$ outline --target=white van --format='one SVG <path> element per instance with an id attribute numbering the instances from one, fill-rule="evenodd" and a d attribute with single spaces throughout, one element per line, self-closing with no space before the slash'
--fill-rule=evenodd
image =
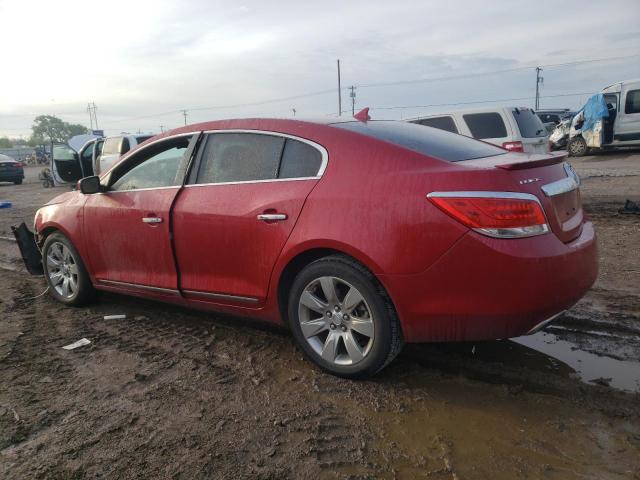
<path id="1" fill-rule="evenodd" d="M 570 138 L 567 148 L 571 156 L 583 156 L 591 149 L 614 149 L 620 147 L 635 147 L 640 146 L 640 79 L 617 82 L 601 90 L 608 110 L 608 117 L 603 119 L 594 133 L 588 139 L 583 137 L 581 129 L 579 125 L 581 112 L 575 117 L 571 127 Z"/>
<path id="2" fill-rule="evenodd" d="M 542 122 L 532 109 L 525 107 L 493 107 L 489 108 L 444 112 L 407 120 L 409 122 L 441 129 L 456 133 L 488 142 L 514 152 L 537 153 L 549 153 L 547 130 Z"/>

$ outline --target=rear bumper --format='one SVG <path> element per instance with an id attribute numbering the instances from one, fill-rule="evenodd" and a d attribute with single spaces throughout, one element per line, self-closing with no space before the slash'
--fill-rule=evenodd
<path id="1" fill-rule="evenodd" d="M 553 234 L 514 240 L 491 239 L 470 231 L 432 266 L 423 273 L 412 275 L 380 275 L 379 279 L 385 285 L 398 311 L 406 342 L 462 341 L 510 338 L 530 333 L 542 322 L 550 320 L 576 303 L 594 283 L 598 273 L 596 240 L 593 223 L 585 222 L 580 236 L 566 245 Z"/>

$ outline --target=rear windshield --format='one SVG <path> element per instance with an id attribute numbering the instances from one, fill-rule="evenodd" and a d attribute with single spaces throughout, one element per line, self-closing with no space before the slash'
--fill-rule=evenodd
<path id="1" fill-rule="evenodd" d="M 363 122 L 356 121 L 332 124 L 332 126 L 354 132 L 409 149 L 428 156 L 452 162 L 468 160 L 504 154 L 508 152 L 500 148 L 460 135 L 434 128 L 408 123 L 396 121 L 373 121 Z"/>
<path id="2" fill-rule="evenodd" d="M 530 109 L 516 109 L 511 110 L 519 128 L 521 136 L 525 138 L 545 137 L 547 133 L 546 129 L 540 118 Z"/>
<path id="3" fill-rule="evenodd" d="M 152 135 L 147 135 L 145 136 L 137 136 L 136 138 L 137 144 L 141 144 L 142 143 L 150 138 L 152 138 Z"/>

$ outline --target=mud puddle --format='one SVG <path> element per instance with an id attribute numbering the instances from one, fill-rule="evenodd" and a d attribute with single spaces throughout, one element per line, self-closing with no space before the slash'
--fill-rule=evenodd
<path id="1" fill-rule="evenodd" d="M 584 383 L 604 385 L 628 392 L 640 392 L 640 362 L 620 360 L 602 355 L 598 355 L 582 350 L 576 345 L 568 341 L 560 339 L 554 334 L 542 331 L 533 335 L 516 338 L 511 341 L 548 356 L 551 363 L 558 361 L 571 368 Z"/>

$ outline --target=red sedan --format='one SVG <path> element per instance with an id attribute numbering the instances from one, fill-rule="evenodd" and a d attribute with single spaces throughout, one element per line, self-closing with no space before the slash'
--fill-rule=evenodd
<path id="1" fill-rule="evenodd" d="M 459 341 L 515 337 L 534 331 L 573 305 L 592 285 L 598 272 L 594 227 L 582 212 L 578 177 L 559 154 L 531 155 L 511 153 L 495 146 L 441 130 L 396 121 L 315 121 L 251 119 L 219 121 L 188 126 L 151 138 L 102 175 L 82 179 L 77 190 L 60 195 L 37 212 L 35 222 L 46 278 L 54 297 L 68 306 L 89 302 L 95 290 L 105 290 L 247 316 L 287 325 L 305 355 L 325 370 L 348 378 L 375 374 L 396 356 L 405 342 Z"/>

